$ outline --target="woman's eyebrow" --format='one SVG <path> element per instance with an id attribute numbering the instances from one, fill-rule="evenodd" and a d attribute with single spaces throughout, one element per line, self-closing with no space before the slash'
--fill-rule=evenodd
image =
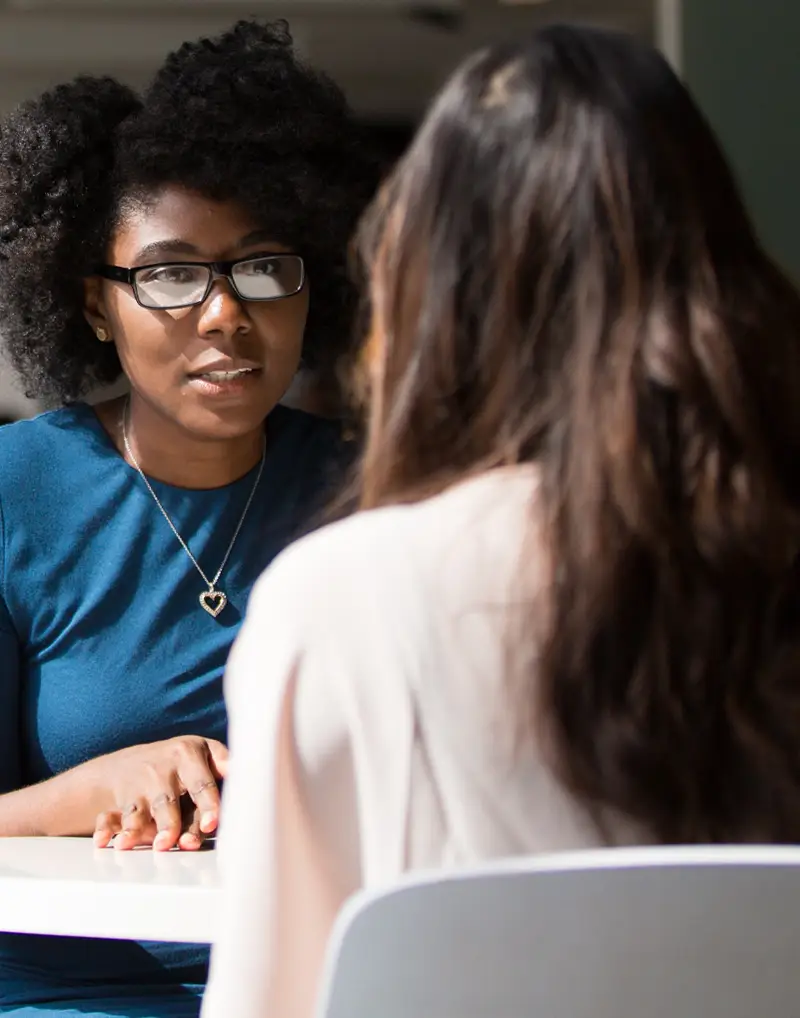
<path id="1" fill-rule="evenodd" d="M 136 261 L 142 263 L 162 257 L 167 254 L 177 254 L 198 255 L 198 248 L 187 242 L 174 238 L 154 242 L 146 245 L 139 250 L 136 257 Z"/>
<path id="2" fill-rule="evenodd" d="M 138 251 L 135 259 L 137 263 L 144 264 L 157 261 L 165 256 L 186 255 L 197 257 L 202 255 L 198 248 L 186 241 L 175 238 L 168 238 L 145 245 Z M 264 229 L 259 229 L 250 232 L 238 241 L 236 245 L 236 249 L 243 249 L 258 244 L 265 244 L 279 248 L 284 248 L 271 231 Z"/>

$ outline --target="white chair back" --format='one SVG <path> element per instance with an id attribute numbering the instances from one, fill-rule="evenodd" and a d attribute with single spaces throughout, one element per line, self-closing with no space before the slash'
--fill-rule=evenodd
<path id="1" fill-rule="evenodd" d="M 361 894 L 344 909 L 332 937 L 318 1018 L 793 1018 L 800 1015 L 800 848 L 749 847 L 745 848 L 672 848 L 606 850 L 532 858 L 459 874 L 418 876 L 382 894 Z"/>

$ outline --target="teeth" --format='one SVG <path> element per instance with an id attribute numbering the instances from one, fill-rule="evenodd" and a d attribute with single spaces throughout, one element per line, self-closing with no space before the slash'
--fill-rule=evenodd
<path id="1" fill-rule="evenodd" d="M 213 371 L 201 374 L 199 377 L 215 382 L 222 382 L 234 380 L 247 374 L 252 373 L 253 369 L 241 369 L 234 371 Z"/>

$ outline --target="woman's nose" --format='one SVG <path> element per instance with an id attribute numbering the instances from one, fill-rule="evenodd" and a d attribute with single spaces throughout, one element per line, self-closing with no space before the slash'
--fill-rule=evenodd
<path id="1" fill-rule="evenodd" d="M 201 335 L 223 334 L 230 335 L 250 330 L 251 323 L 244 304 L 233 290 L 228 280 L 217 279 L 202 306 L 198 329 Z"/>

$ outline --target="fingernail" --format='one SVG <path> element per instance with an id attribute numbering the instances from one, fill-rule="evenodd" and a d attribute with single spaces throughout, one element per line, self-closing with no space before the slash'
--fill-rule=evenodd
<path id="1" fill-rule="evenodd" d="M 217 819 L 216 813 L 210 812 L 201 813 L 200 824 L 202 831 L 207 831 L 215 826 Z"/>
<path id="2" fill-rule="evenodd" d="M 158 850 L 162 850 L 169 847 L 170 839 L 168 832 L 164 831 L 158 833 L 153 843 L 153 847 Z"/>
<path id="3" fill-rule="evenodd" d="M 93 842 L 96 844 L 107 843 L 108 837 L 108 832 L 104 831 L 95 831 L 93 835 Z"/>

